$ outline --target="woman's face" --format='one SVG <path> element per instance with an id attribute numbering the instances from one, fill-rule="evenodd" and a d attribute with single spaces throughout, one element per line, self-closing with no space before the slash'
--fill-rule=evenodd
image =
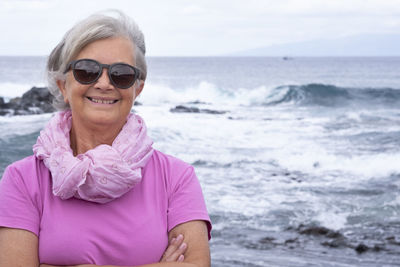
<path id="1" fill-rule="evenodd" d="M 82 84 L 75 80 L 72 71 L 68 71 L 65 83 L 59 80 L 58 84 L 64 97 L 64 101 L 70 104 L 74 125 L 99 125 L 122 128 L 131 109 L 135 98 L 139 95 L 143 87 L 143 82 L 137 83 L 127 89 L 120 89 L 114 86 L 110 81 L 107 73 L 108 69 L 104 68 L 101 77 L 95 82 L 91 84 Z M 119 37 L 117 38 L 110 38 L 99 40 L 89 44 L 83 48 L 75 59 L 92 59 L 104 64 L 111 64 L 119 62 L 125 63 L 136 66 L 133 44 L 127 39 Z"/>

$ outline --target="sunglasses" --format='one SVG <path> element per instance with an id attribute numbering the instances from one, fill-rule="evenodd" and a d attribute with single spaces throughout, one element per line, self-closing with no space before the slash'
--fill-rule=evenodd
<path id="1" fill-rule="evenodd" d="M 74 77 L 79 83 L 84 84 L 90 84 L 96 82 L 101 76 L 104 68 L 108 68 L 108 76 L 112 84 L 116 87 L 122 89 L 126 89 L 132 86 L 139 77 L 140 75 L 140 70 L 137 68 L 128 64 L 122 63 L 115 63 L 110 65 L 106 64 L 102 64 L 92 59 L 78 59 L 70 62 L 67 66 L 65 73 L 72 69 Z"/>

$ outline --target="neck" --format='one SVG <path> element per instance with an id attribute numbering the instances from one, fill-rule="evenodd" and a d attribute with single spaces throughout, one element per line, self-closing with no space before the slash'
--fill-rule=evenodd
<path id="1" fill-rule="evenodd" d="M 123 125 L 116 125 L 112 126 L 108 125 L 82 125 L 78 122 L 75 122 L 72 118 L 72 125 L 70 135 L 70 143 L 74 156 L 77 156 L 78 154 L 82 154 L 102 144 L 106 144 L 111 146 L 113 142 L 118 135 L 122 129 Z"/>

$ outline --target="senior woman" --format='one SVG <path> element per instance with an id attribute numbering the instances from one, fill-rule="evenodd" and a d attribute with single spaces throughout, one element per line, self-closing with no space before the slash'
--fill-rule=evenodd
<path id="1" fill-rule="evenodd" d="M 122 13 L 115 11 L 117 15 L 95 14 L 80 22 L 70 30 L 52 52 L 48 60 L 49 91 L 55 96 L 55 105 L 61 111 L 55 114 L 40 134 L 33 148 L 34 154 L 10 165 L 4 173 L 0 186 L 0 266 L 140 266 L 210 266 L 210 258 L 208 241 L 211 227 L 200 186 L 192 166 L 152 148 L 152 142 L 147 134 L 145 122 L 131 111 L 135 98 L 142 92 L 146 76 L 145 48 L 144 37 L 137 25 Z"/>

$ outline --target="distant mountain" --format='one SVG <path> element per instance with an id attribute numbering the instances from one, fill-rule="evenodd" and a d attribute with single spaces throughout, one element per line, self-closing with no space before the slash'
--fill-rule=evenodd
<path id="1" fill-rule="evenodd" d="M 285 56 L 289 57 L 298 56 L 400 56 L 400 35 L 376 34 L 365 34 L 333 39 L 329 39 L 308 41 L 267 46 L 248 50 L 241 51 L 228 55 L 231 56 Z"/>

